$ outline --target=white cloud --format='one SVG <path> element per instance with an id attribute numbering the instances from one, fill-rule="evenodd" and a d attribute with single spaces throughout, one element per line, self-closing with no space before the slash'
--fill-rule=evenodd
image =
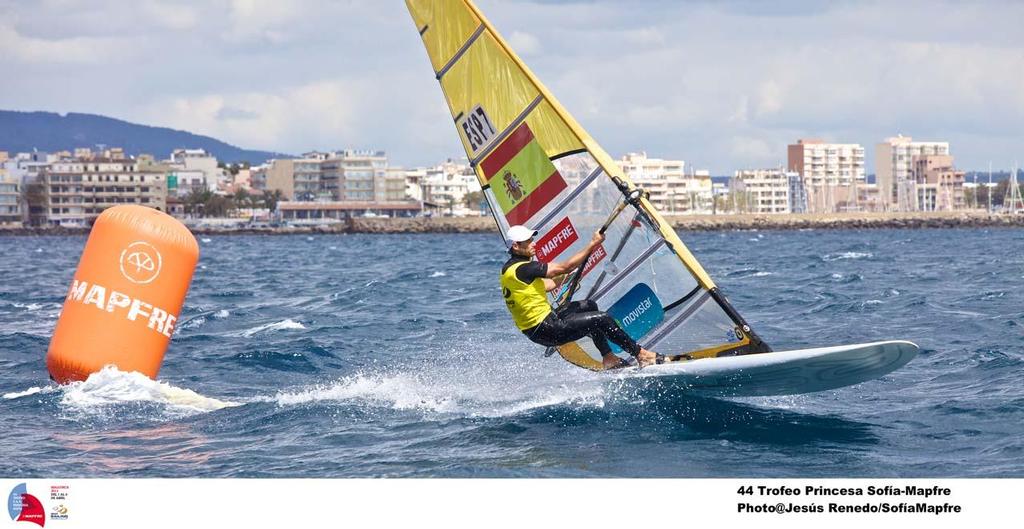
<path id="1" fill-rule="evenodd" d="M 543 50 L 539 40 L 535 36 L 531 34 L 519 31 L 512 31 L 507 39 L 509 44 L 517 54 L 523 57 L 528 57 L 540 54 Z"/>
<path id="2" fill-rule="evenodd" d="M 106 62 L 113 56 L 124 53 L 124 48 L 131 50 L 129 39 L 113 37 L 76 37 L 53 40 L 24 36 L 13 27 L 0 23 L 0 55 L 14 62 L 39 62 L 65 64 L 69 63 L 86 64 L 96 64 Z"/>
<path id="3" fill-rule="evenodd" d="M 277 44 L 284 43 L 291 38 L 288 28 L 295 31 L 301 31 L 302 26 L 296 23 L 304 12 L 308 16 L 318 16 L 317 6 L 305 6 L 305 2 L 272 0 L 229 0 L 228 9 L 228 17 L 230 27 L 224 38 L 230 42 L 243 42 L 253 40 L 262 40 Z"/>
<path id="4" fill-rule="evenodd" d="M 145 110 L 148 119 L 162 125 L 211 136 L 247 147 L 296 153 L 316 148 L 325 149 L 342 145 L 347 141 L 356 141 L 359 122 L 355 118 L 358 101 L 367 95 L 361 84 L 342 81 L 321 81 L 272 93 L 260 92 L 241 92 L 203 95 L 189 98 L 180 97 L 160 101 Z"/>
<path id="5" fill-rule="evenodd" d="M 200 16 L 198 8 L 184 4 L 163 2 L 152 0 L 140 3 L 144 20 L 150 20 L 155 24 L 172 30 L 183 31 L 194 29 L 198 26 Z"/>
<path id="6" fill-rule="evenodd" d="M 892 3 L 782 1 L 766 7 L 757 2 L 542 2 L 535 0 L 479 0 L 479 5 L 535 73 L 612 155 L 637 150 L 690 160 L 721 175 L 738 168 L 770 166 L 785 159 L 785 145 L 802 136 L 865 144 L 871 159 L 874 142 L 899 131 L 924 139 L 949 139 L 959 165 L 968 169 L 1013 156 L 1024 160 L 1024 40 L 1018 26 L 1024 18 L 1024 4 L 998 1 L 970 3 L 916 0 Z M 49 0 L 38 2 L 0 1 L 0 55 L 13 64 L 14 74 L 4 88 L 4 105 L 12 109 L 94 112 L 154 125 L 172 125 L 246 147 L 289 152 L 352 146 L 387 149 L 397 164 L 424 164 L 462 153 L 446 107 L 402 2 L 303 0 L 287 2 L 264 0 Z"/>

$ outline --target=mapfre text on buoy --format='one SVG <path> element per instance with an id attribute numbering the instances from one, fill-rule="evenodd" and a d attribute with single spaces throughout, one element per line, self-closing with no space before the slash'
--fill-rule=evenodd
<path id="1" fill-rule="evenodd" d="M 167 337 L 171 336 L 176 320 L 176 316 L 163 309 L 124 293 L 113 290 L 108 291 L 106 287 L 96 284 L 91 285 L 86 281 L 80 281 L 75 279 L 66 298 L 66 302 L 77 302 L 86 305 L 93 305 L 99 310 L 118 314 L 130 321 L 137 321 L 145 325 L 149 328 Z"/>

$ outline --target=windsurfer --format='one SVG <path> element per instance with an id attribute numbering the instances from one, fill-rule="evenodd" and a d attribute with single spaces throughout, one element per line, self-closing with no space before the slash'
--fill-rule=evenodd
<path id="1" fill-rule="evenodd" d="M 511 242 L 510 257 L 501 269 L 501 282 L 503 297 L 517 327 L 533 342 L 549 347 L 561 345 L 589 336 L 602 355 L 604 368 L 608 369 L 630 365 L 627 361 L 615 355 L 608 344 L 610 340 L 636 359 L 640 367 L 655 363 L 657 355 L 641 347 L 607 313 L 600 311 L 593 300 L 576 301 L 559 310 L 553 309 L 544 294 L 557 288 L 554 278 L 568 273 L 582 265 L 592 250 L 602 243 L 605 236 L 597 231 L 587 246 L 564 262 L 544 263 L 534 260 L 536 253 L 533 239 L 538 232 L 517 224 L 508 230 L 507 237 Z"/>

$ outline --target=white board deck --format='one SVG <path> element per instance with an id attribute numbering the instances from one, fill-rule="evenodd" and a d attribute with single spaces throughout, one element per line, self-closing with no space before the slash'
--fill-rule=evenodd
<path id="1" fill-rule="evenodd" d="M 798 394 L 834 389 L 878 378 L 905 365 L 918 354 L 918 346 L 908 341 L 886 341 L 871 343 L 775 352 L 718 358 L 710 358 L 648 366 L 640 370 L 632 369 L 622 372 L 632 378 L 663 377 L 683 385 L 695 394 L 715 396 L 765 396 Z"/>

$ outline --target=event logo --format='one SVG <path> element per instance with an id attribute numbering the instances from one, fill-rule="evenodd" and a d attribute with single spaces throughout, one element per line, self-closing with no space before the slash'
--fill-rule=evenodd
<path id="1" fill-rule="evenodd" d="M 45 526 L 46 518 L 45 511 L 40 500 L 27 492 L 27 484 L 21 483 L 13 488 L 9 495 L 8 502 L 8 509 L 11 519 L 15 521 L 25 521 L 37 524 L 41 527 Z"/>
<path id="2" fill-rule="evenodd" d="M 64 504 L 60 504 L 53 507 L 50 515 L 50 519 L 55 520 L 68 520 L 68 509 Z"/>
<path id="3" fill-rule="evenodd" d="M 156 248 L 145 242 L 140 241 L 129 244 L 122 252 L 120 258 L 120 270 L 123 276 L 130 281 L 137 284 L 147 284 L 153 281 L 159 275 L 162 265 L 162 256 Z"/>

